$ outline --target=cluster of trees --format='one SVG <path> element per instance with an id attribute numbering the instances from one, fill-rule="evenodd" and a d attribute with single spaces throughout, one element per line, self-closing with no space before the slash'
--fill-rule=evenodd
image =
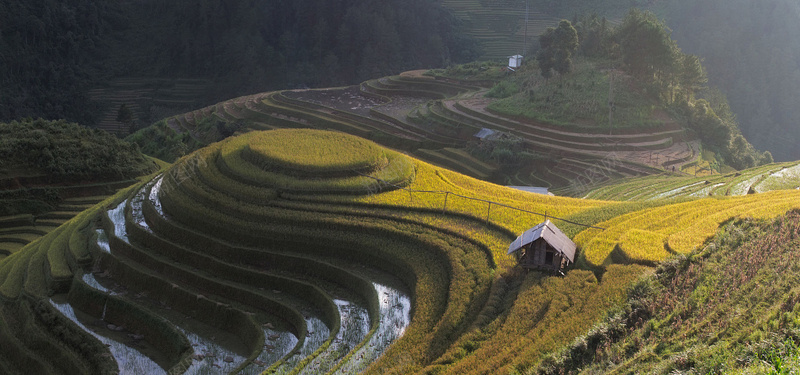
<path id="1" fill-rule="evenodd" d="M 651 12 L 645 12 L 634 8 L 628 13 L 619 26 L 613 27 L 611 23 L 595 14 L 575 17 L 572 22 L 563 19 L 557 28 L 548 28 L 539 38 L 539 50 L 537 61 L 544 77 L 552 76 L 552 69 L 562 75 L 571 71 L 573 52 L 585 57 L 609 59 L 618 68 L 637 79 L 644 91 L 655 99 L 668 103 L 684 100 L 692 99 L 696 91 L 704 88 L 707 81 L 706 75 L 700 60 L 697 56 L 683 53 L 676 43 L 670 36 L 670 29 Z"/>
<path id="2" fill-rule="evenodd" d="M 104 131 L 89 128 L 62 120 L 54 121 L 25 119 L 8 123 L 0 123 L 0 168 L 12 172 L 21 170 L 46 174 L 56 182 L 76 180 L 111 180 L 139 176 L 151 171 L 155 165 L 144 157 L 137 146 L 119 139 Z"/>
<path id="3" fill-rule="evenodd" d="M 723 95 L 713 94 L 706 86 L 708 80 L 699 56 L 683 53 L 671 36 L 671 30 L 651 12 L 631 9 L 618 26 L 614 27 L 603 18 L 594 15 L 575 17 L 573 22 L 562 20 L 557 28 L 551 28 L 539 37 L 540 49 L 537 59 L 543 77 L 550 77 L 553 70 L 562 75 L 570 72 L 572 52 L 576 52 L 586 58 L 603 59 L 635 79 L 638 90 L 685 119 L 706 145 L 723 156 L 726 162 L 735 168 L 746 168 L 773 161 L 770 152 L 760 153 L 742 136 L 737 123 Z M 701 92 L 707 99 L 697 99 Z"/>
<path id="4" fill-rule="evenodd" d="M 36 0 L 28 1 L 0 0 L 0 83 L 4 87 L 0 96 L 0 121 L 31 117 L 62 118 L 88 124 L 94 121 L 87 94 L 90 87 L 111 77 L 128 76 L 208 78 L 214 82 L 204 100 L 209 103 L 244 94 L 282 88 L 344 85 L 409 69 L 442 67 L 452 62 L 466 62 L 477 56 L 477 44 L 458 33 L 457 20 L 434 0 L 392 0 L 375 2 L 369 0 L 259 1 L 192 0 L 175 2 L 148 0 L 124 2 L 98 2 L 91 0 Z"/>
<path id="5" fill-rule="evenodd" d="M 664 14 L 675 38 L 684 50 L 700 55 L 707 70 L 710 84 L 720 89 L 729 100 L 731 109 L 736 113 L 744 135 L 758 148 L 770 150 L 778 160 L 784 161 L 800 159 L 800 129 L 797 125 L 800 121 L 800 63 L 800 3 L 793 0 L 765 0 L 757 2 L 745 0 L 720 0 L 686 1 L 675 0 L 666 3 Z"/>
<path id="6" fill-rule="evenodd" d="M 542 76 L 546 78 L 551 77 L 553 70 L 560 74 L 566 74 L 572 70 L 572 54 L 577 50 L 579 43 L 578 35 L 577 31 L 570 22 L 566 20 L 562 20 L 557 27 L 549 27 L 539 38 L 540 49 L 536 57 Z"/>

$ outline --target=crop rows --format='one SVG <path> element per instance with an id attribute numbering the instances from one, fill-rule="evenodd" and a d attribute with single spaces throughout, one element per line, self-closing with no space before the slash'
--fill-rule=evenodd
<path id="1" fill-rule="evenodd" d="M 721 224 L 731 218 L 744 217 L 771 218 L 795 208 L 800 208 L 800 191 L 774 191 L 767 193 L 730 198 L 708 198 L 673 204 L 632 212 L 598 224 L 607 230 L 601 231 L 590 229 L 580 233 L 575 238 L 576 243 L 582 248 L 584 256 L 589 264 L 598 267 L 621 261 L 649 264 L 657 263 L 673 252 L 687 254 L 702 245 L 706 239 L 714 235 Z M 614 252 L 619 252 L 622 259 L 614 259 Z"/>
<path id="2" fill-rule="evenodd" d="M 228 217 L 225 231 L 221 235 L 227 237 L 228 241 L 236 238 L 240 241 L 251 241 L 259 243 L 263 243 L 265 230 L 269 230 L 273 237 L 284 237 L 289 236 L 294 232 L 312 230 L 312 229 L 301 229 L 307 225 L 301 225 L 301 223 L 312 221 L 311 216 L 307 218 L 293 218 L 294 215 L 289 211 L 273 209 L 265 210 L 256 206 L 241 206 L 236 210 L 239 216 L 245 216 L 238 218 Z M 455 273 L 450 275 L 453 280 L 450 284 L 450 289 L 454 288 L 459 289 L 458 285 L 465 285 L 459 288 L 465 288 L 470 289 L 466 286 L 471 283 L 459 276 L 464 271 L 460 271 L 464 265 L 459 263 L 451 264 L 449 267 L 444 265 L 451 262 L 444 259 L 438 260 L 434 257 L 428 261 L 414 260 L 410 260 L 412 268 L 425 266 L 430 271 L 425 273 L 425 277 L 419 272 L 413 272 L 417 290 L 429 290 L 429 292 L 423 293 L 416 293 L 417 297 L 417 305 L 415 309 L 415 319 L 420 319 L 417 321 L 426 322 L 430 326 L 436 326 L 435 322 L 442 319 L 433 319 L 427 315 L 442 316 L 438 314 L 444 314 L 445 317 L 449 316 L 456 321 L 463 319 L 463 312 L 461 309 L 467 307 L 464 304 L 460 309 L 458 305 L 469 302 L 465 301 L 455 305 L 451 305 L 446 309 L 438 303 L 419 296 L 440 295 L 443 291 L 433 292 L 439 287 L 435 286 L 440 282 L 427 281 L 427 275 L 434 276 L 438 274 L 438 278 L 445 277 L 441 272 L 449 268 L 450 270 L 444 274 Z M 216 215 L 211 212 L 205 212 L 201 216 L 199 212 L 191 212 L 191 210 L 197 210 L 196 203 L 193 205 L 185 203 L 181 203 L 181 195 L 170 194 L 165 196 L 176 200 L 170 201 L 169 199 L 164 201 L 164 207 L 166 212 L 170 212 L 174 215 L 180 215 L 184 217 L 183 220 L 192 220 L 196 221 L 200 217 L 208 217 L 208 215 Z M 327 234 L 325 229 L 314 229 L 320 235 L 315 235 L 314 238 L 324 238 L 328 236 L 341 237 L 343 233 L 349 232 L 345 228 L 351 225 L 345 220 L 338 219 L 333 221 L 329 221 L 326 225 L 324 220 L 313 227 L 330 228 L 330 229 L 339 228 L 334 232 L 337 235 Z M 432 350 L 436 350 L 436 344 L 442 345 L 440 340 L 431 340 L 430 333 L 421 331 L 419 334 L 423 337 L 427 334 L 429 339 L 425 340 L 426 344 L 421 347 L 414 345 L 416 353 L 429 345 L 433 346 Z M 376 226 L 368 232 L 373 233 L 386 231 L 387 235 L 395 231 L 396 226 L 390 227 L 384 227 L 380 225 L 380 220 L 369 226 Z M 177 187 L 180 189 L 188 191 L 194 191 L 194 199 L 196 199 L 204 192 L 190 187 L 194 185 L 190 182 L 184 182 Z M 245 235 L 241 232 L 248 227 L 255 226 L 259 226 L 260 230 L 247 231 L 246 233 L 263 233 L 259 236 Z M 412 334 L 413 330 L 410 326 L 408 331 L 401 340 L 412 340 L 416 335 Z M 400 258 L 410 256 L 404 252 L 400 252 L 392 251 L 394 257 Z M 323 241 L 327 247 L 334 247 L 337 241 L 333 238 L 327 241 Z M 370 220 L 362 218 L 359 222 L 359 227 L 363 228 Z M 272 224 L 266 229 L 263 224 L 254 224 L 257 223 L 266 223 L 272 221 L 282 224 Z M 347 241 L 366 241 L 367 239 L 360 237 L 356 237 Z M 429 268 L 437 264 L 441 265 L 436 267 L 445 267 L 440 271 Z M 279 213 L 283 211 L 283 215 L 278 218 L 270 219 L 268 218 Z M 181 209 L 174 208 L 170 211 L 170 205 L 178 205 Z M 401 275 L 408 282 L 410 282 L 409 275 Z M 416 239 L 412 242 L 420 242 L 425 243 L 426 240 Z M 482 258 L 484 263 L 486 260 L 484 255 L 474 259 L 478 260 Z M 228 231 L 235 231 L 236 234 L 223 234 Z M 280 230 L 269 228 L 280 225 Z M 294 230 L 289 230 L 289 228 L 284 228 L 285 225 L 289 225 Z M 194 224 L 205 226 L 210 224 L 198 223 Z M 438 331 L 439 335 L 444 334 L 440 331 L 434 329 L 434 333 Z M 206 195 L 206 199 L 211 200 L 212 196 Z M 220 231 L 218 223 L 216 226 L 218 232 Z M 418 354 L 424 356 L 424 350 Z M 325 217 L 325 215 L 312 215 L 315 216 Z M 382 253 L 389 249 L 381 249 Z M 400 267 L 407 269 L 409 265 Z M 387 243 L 394 243 L 390 239 Z M 377 264 L 382 262 L 374 260 Z M 249 237 L 255 237 L 257 238 L 246 239 Z M 213 222 L 217 223 L 220 221 L 214 220 Z M 453 328 L 441 328 L 447 330 Z M 416 359 L 421 361 L 422 357 Z M 307 251 L 314 251 L 312 248 Z M 476 254 L 483 254 L 481 251 Z M 443 327 L 450 327 L 447 324 Z M 204 194 L 209 194 L 212 192 L 207 192 Z M 394 246 L 399 246 L 399 244 L 394 244 Z M 457 282 L 454 280 L 464 280 Z M 398 232 L 392 236 L 398 235 Z M 426 246 L 432 246 L 432 243 Z M 392 262 L 398 262 L 397 259 Z M 230 214 L 234 214 L 233 210 Z M 463 249 L 458 251 L 463 252 Z M 253 219 L 260 218 L 257 220 Z"/>
<path id="3" fill-rule="evenodd" d="M 648 268 L 674 253 L 689 253 L 717 231 L 717 226 L 735 216 L 771 217 L 800 206 L 800 192 L 793 190 L 689 201 L 614 202 L 535 195 L 494 185 L 434 166 L 342 133 L 316 130 L 277 130 L 244 134 L 209 146 L 179 160 L 168 170 L 84 212 L 0 262 L 0 315 L 0 337 L 6 344 L 0 359 L 18 356 L 17 362 L 0 362 L 0 370 L 57 373 L 109 372 L 114 365 L 124 372 L 254 373 L 524 373 L 542 358 L 584 334 L 609 309 L 622 300 L 629 285 Z M 545 219 L 542 214 L 606 228 L 601 230 L 555 221 L 580 246 L 578 266 L 562 278 L 518 271 L 506 248 L 516 235 Z M 36 334 L 29 338 L 7 323 L 27 314 L 32 318 L 23 325 Z M 35 351 L 45 346 L 55 354 L 48 359 Z M 763 181 L 781 176 L 772 168 Z M 585 165 L 577 158 L 565 171 Z"/>
<path id="4" fill-rule="evenodd" d="M 170 120 L 176 130 L 189 133 L 196 140 L 202 136 L 196 132 L 196 124 L 206 118 L 213 116 L 224 122 L 244 121 L 246 128 L 261 130 L 284 128 L 310 128 L 335 130 L 374 140 L 392 148 L 415 151 L 417 156 L 427 161 L 453 167 L 459 165 L 441 151 L 450 148 L 463 148 L 475 132 L 484 127 L 511 133 L 523 138 L 528 149 L 548 150 L 552 155 L 566 156 L 570 159 L 593 159 L 592 164 L 600 164 L 604 155 L 618 151 L 663 150 L 688 137 L 684 130 L 671 124 L 658 130 L 641 128 L 631 129 L 616 129 L 614 134 L 597 134 L 598 129 L 577 126 L 567 127 L 500 115 L 485 109 L 488 101 L 478 98 L 484 89 L 476 84 L 459 80 L 428 77 L 419 71 L 414 71 L 364 82 L 358 86 L 320 90 L 287 91 L 258 94 L 233 99 L 216 105 L 175 117 Z M 574 180 L 584 178 L 587 170 L 566 160 L 555 166 L 542 165 L 538 171 L 526 170 L 516 176 L 520 184 L 535 184 L 543 186 L 562 187 L 571 185 Z M 608 174 L 626 176 L 652 173 L 657 170 L 621 160 Z M 606 178 L 589 178 L 578 191 L 566 190 L 561 193 L 572 195 L 582 195 L 586 187 L 602 183 Z M 469 168 L 458 169 L 480 178 L 500 179 L 503 175 L 478 173 Z"/>
<path id="5" fill-rule="evenodd" d="M 644 200 L 665 199 L 685 197 L 728 196 L 739 196 L 756 192 L 760 193 L 772 190 L 793 189 L 800 187 L 797 171 L 800 166 L 795 162 L 768 164 L 767 165 L 727 174 L 698 177 L 694 177 L 667 175 L 660 175 L 632 178 L 618 181 L 606 186 L 595 189 L 586 194 L 586 198 L 611 200 Z"/>

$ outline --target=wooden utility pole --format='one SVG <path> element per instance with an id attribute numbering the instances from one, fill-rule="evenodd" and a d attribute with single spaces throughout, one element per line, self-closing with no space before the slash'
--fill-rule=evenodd
<path id="1" fill-rule="evenodd" d="M 524 59 L 526 55 L 527 41 L 528 26 L 529 4 L 529 0 L 526 0 L 526 10 L 523 41 L 523 44 L 522 55 Z"/>
<path id="2" fill-rule="evenodd" d="M 609 118 L 608 122 L 610 130 L 610 135 L 613 134 L 613 122 L 612 124 L 613 117 L 613 113 L 615 108 L 614 97 L 613 87 L 614 81 L 614 71 L 612 66 L 609 75 L 609 93 L 608 98 L 609 114 L 608 118 Z"/>

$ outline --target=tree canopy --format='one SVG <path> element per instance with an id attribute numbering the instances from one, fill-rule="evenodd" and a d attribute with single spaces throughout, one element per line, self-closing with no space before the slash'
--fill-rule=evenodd
<path id="1" fill-rule="evenodd" d="M 572 71 L 572 55 L 577 50 L 579 43 L 577 31 L 570 22 L 566 20 L 562 20 L 556 28 L 550 27 L 539 37 L 540 49 L 536 57 L 543 77 L 547 78 L 551 76 L 553 70 L 562 75 Z"/>
<path id="2" fill-rule="evenodd" d="M 693 1 L 671 0 L 662 3 L 667 22 L 674 31 L 673 36 L 685 51 L 702 56 L 704 65 L 708 72 L 709 83 L 722 91 L 730 102 L 730 108 L 737 114 L 744 136 L 759 148 L 771 150 L 779 161 L 800 159 L 800 129 L 797 125 L 800 121 L 800 89 L 800 64 L 800 37 L 800 3 L 794 0 L 764 0 L 756 3 L 749 0 L 715 0 Z"/>
<path id="3" fill-rule="evenodd" d="M 89 128 L 62 120 L 58 121 L 35 120 L 28 119 L 20 121 L 13 121 L 9 123 L 0 123 L 0 168 L 13 175 L 14 171 L 21 170 L 46 174 L 53 178 L 53 182 L 71 180 L 111 180 L 139 176 L 148 172 L 154 167 L 141 153 L 136 145 L 123 141 L 104 131 Z"/>

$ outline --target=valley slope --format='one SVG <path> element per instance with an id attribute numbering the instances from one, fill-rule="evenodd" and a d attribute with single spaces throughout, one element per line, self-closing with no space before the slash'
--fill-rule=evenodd
<path id="1" fill-rule="evenodd" d="M 282 129 L 248 132 L 198 150 L 133 187 L 113 196 L 0 262 L 4 322 L 23 322 L 0 327 L 6 345 L 0 362 L 9 373 L 39 371 L 55 373 L 132 371 L 282 373 L 314 373 L 363 370 L 368 373 L 520 373 L 535 369 L 544 357 L 569 345 L 626 298 L 630 286 L 661 260 L 700 249 L 730 217 L 774 217 L 800 207 L 800 191 L 790 190 L 692 201 L 614 202 L 538 195 L 479 181 L 341 132 L 307 129 Z M 580 245 L 577 265 L 563 277 L 520 270 L 505 250 L 518 233 L 541 221 L 544 213 Z M 582 227 L 593 224 L 606 230 Z"/>

